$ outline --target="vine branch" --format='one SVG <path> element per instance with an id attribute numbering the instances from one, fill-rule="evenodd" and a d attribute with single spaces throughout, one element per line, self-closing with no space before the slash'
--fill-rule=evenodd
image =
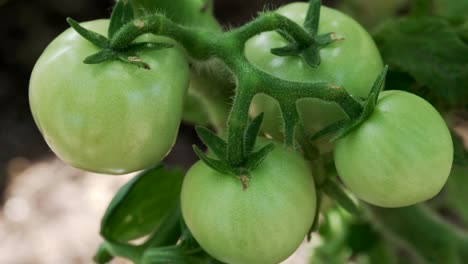
<path id="1" fill-rule="evenodd" d="M 139 36 L 149 33 L 168 37 L 173 39 L 182 45 L 193 60 L 205 61 L 216 58 L 224 63 L 236 79 L 237 86 L 233 104 L 228 120 L 227 153 L 226 161 L 232 167 L 242 167 L 247 163 L 248 155 L 244 149 L 245 133 L 249 123 L 249 117 L 248 113 L 251 101 L 257 93 L 263 93 L 272 97 L 279 102 L 284 116 L 286 137 L 284 142 L 292 148 L 294 141 L 294 131 L 299 118 L 296 107 L 297 100 L 304 98 L 314 98 L 337 103 L 352 120 L 359 117 L 364 107 L 342 88 L 326 82 L 312 83 L 306 83 L 283 80 L 270 75 L 257 68 L 248 61 L 244 54 L 245 42 L 252 37 L 266 31 L 276 31 L 297 46 L 298 50 L 323 44 L 317 43 L 318 38 L 291 20 L 281 15 L 274 13 L 264 13 L 253 21 L 239 28 L 226 32 L 220 32 L 197 28 L 191 28 L 177 24 L 160 14 L 155 14 L 136 19 L 122 26 L 109 40 L 109 47 L 114 50 L 125 50 Z"/>

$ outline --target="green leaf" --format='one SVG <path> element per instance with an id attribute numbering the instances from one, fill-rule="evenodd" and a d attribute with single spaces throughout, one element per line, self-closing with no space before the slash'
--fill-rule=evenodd
<path id="1" fill-rule="evenodd" d="M 466 89 L 466 83 L 468 83 L 468 55 L 468 45 L 461 40 L 456 33 L 444 19 L 437 17 L 419 17 L 417 18 L 405 18 L 392 21 L 383 25 L 375 36 L 375 38 L 385 62 L 401 71 L 407 72 L 416 80 L 427 87 L 434 94 L 441 97 L 448 103 L 453 105 L 464 103 L 468 97 L 468 89 Z"/>
<path id="2" fill-rule="evenodd" d="M 458 165 L 464 166 L 468 166 L 468 151 L 465 147 L 463 140 L 458 136 L 456 134 L 452 133 L 452 137 L 454 146 L 454 163 Z"/>
<path id="3" fill-rule="evenodd" d="M 116 4 L 113 9 L 110 20 L 110 22 L 108 30 L 108 34 L 109 38 L 112 38 L 117 31 L 124 25 L 131 21 L 134 18 L 132 6 L 129 3 L 130 0 L 118 0 Z"/>
<path id="4" fill-rule="evenodd" d="M 246 130 L 245 141 L 245 145 L 244 149 L 247 155 L 254 149 L 257 137 L 264 117 L 264 113 L 261 113 L 252 120 Z"/>
<path id="5" fill-rule="evenodd" d="M 193 148 L 198 157 L 208 166 L 217 171 L 222 172 L 220 173 L 231 174 L 232 170 L 228 164 L 223 161 L 210 158 L 202 151 L 195 145 L 193 145 Z"/>
<path id="6" fill-rule="evenodd" d="M 203 258 L 190 253 L 191 252 L 185 252 L 183 248 L 178 246 L 173 246 L 169 247 L 160 247 L 150 248 L 146 250 L 142 258 L 142 264 L 165 264 L 169 263 L 174 264 L 197 264 L 206 263 L 206 260 Z"/>
<path id="7" fill-rule="evenodd" d="M 104 243 L 100 245 L 93 259 L 97 264 L 105 264 L 110 262 L 114 257 L 108 250 Z"/>
<path id="8" fill-rule="evenodd" d="M 429 0 L 412 0 L 411 3 L 411 15 L 413 16 L 430 15 L 432 7 L 432 0 L 428 1 Z"/>
<path id="9" fill-rule="evenodd" d="M 346 238 L 346 242 L 348 246 L 352 251 L 354 255 L 355 254 L 366 252 L 372 250 L 375 244 L 377 244 L 379 239 L 379 235 L 370 224 L 370 223 L 358 221 L 350 222 L 350 226 L 348 228 L 348 232 Z"/>
<path id="10" fill-rule="evenodd" d="M 208 146 L 219 159 L 224 159 L 226 156 L 227 147 L 227 143 L 213 132 L 210 130 L 206 128 L 202 127 L 196 127 L 196 131 L 200 139 L 204 142 L 206 146 Z"/>
<path id="11" fill-rule="evenodd" d="M 335 180 L 329 179 L 322 187 L 326 195 L 335 200 L 336 200 L 341 207 L 350 213 L 357 216 L 361 215 L 361 211 L 359 208 L 359 206 L 356 201 L 352 198 L 348 194 L 341 185 L 336 182 Z"/>
<path id="12" fill-rule="evenodd" d="M 468 199 L 468 165 L 464 166 L 454 166 L 448 179 L 445 189 L 445 197 L 450 206 L 456 213 L 464 222 L 467 227 L 468 225 L 468 205 L 467 207 Z"/>
<path id="13" fill-rule="evenodd" d="M 182 231 L 180 227 L 180 220 L 182 219 L 182 215 L 179 203 L 169 212 L 166 215 L 159 225 L 157 230 L 145 241 L 144 246 L 145 248 L 167 246 L 175 244 L 179 239 L 181 237 Z"/>
<path id="14" fill-rule="evenodd" d="M 452 264 L 464 263 L 468 256 L 468 241 L 466 233 L 456 228 L 445 221 L 426 206 L 422 204 L 413 206 L 392 209 L 369 206 L 371 210 L 373 222 L 379 231 L 392 238 L 394 242 L 400 243 L 401 246 L 407 247 L 408 251 L 416 254 L 422 258 L 422 263 L 443 263 Z"/>
<path id="15" fill-rule="evenodd" d="M 433 0 L 435 13 L 442 16 L 452 18 L 461 18 L 465 17 L 465 19 L 468 15 L 468 1 L 460 0 Z"/>
<path id="16" fill-rule="evenodd" d="M 183 173 L 178 170 L 167 170 L 161 164 L 151 169 L 142 172 L 136 176 L 119 190 L 109 205 L 101 222 L 101 235 L 108 240 L 113 241 L 125 242 L 142 237 L 155 231 L 158 227 L 166 215 L 177 205 L 183 179 Z"/>
<path id="17" fill-rule="evenodd" d="M 272 143 L 270 143 L 260 149 L 260 150 L 253 153 L 248 156 L 246 166 L 248 170 L 252 170 L 256 168 L 267 156 L 275 147 L 276 146 Z"/>
<path id="18" fill-rule="evenodd" d="M 71 18 L 67 18 L 67 21 L 70 26 L 79 34 L 84 38 L 86 39 L 98 47 L 102 49 L 103 49 L 109 46 L 109 40 L 105 37 L 95 32 L 88 30 L 80 25 L 79 23 Z"/>

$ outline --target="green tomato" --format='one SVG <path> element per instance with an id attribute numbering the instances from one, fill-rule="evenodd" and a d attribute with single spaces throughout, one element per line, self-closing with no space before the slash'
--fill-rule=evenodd
<path id="1" fill-rule="evenodd" d="M 337 141 L 334 156 L 337 171 L 346 186 L 361 199 L 369 203 L 383 207 L 400 207 L 407 206 L 421 202 L 431 198 L 439 192 L 445 183 L 451 170 L 453 158 L 453 145 L 450 133 L 444 121 L 438 112 L 425 100 L 415 95 L 401 91 L 387 91 L 381 93 L 376 107 L 370 117 L 359 127 L 346 137 Z"/>
<path id="2" fill-rule="evenodd" d="M 144 52 L 139 55 L 141 59 L 150 65 L 151 70 L 147 70 L 119 61 L 115 61 L 92 65 L 83 64 L 84 58 L 99 51 L 98 48 L 83 38 L 72 29 L 68 29 L 54 40 L 46 49 L 37 62 L 32 73 L 29 92 L 30 106 L 36 123 L 49 146 L 57 156 L 72 166 L 94 172 L 110 174 L 121 174 L 144 169 L 150 167 L 161 160 L 170 150 L 176 138 L 182 114 L 183 100 L 188 84 L 189 73 L 187 61 L 183 52 L 175 48 Z M 97 20 L 81 24 L 85 27 L 101 34 L 106 34 L 109 20 Z M 167 39 L 145 36 L 145 40 L 158 41 L 168 41 Z"/>
<path id="3" fill-rule="evenodd" d="M 181 196 L 182 214 L 189 229 L 197 241 L 209 254 L 223 262 L 244 264 L 249 263 L 261 264 L 266 263 L 278 263 L 290 256 L 302 242 L 313 222 L 316 204 L 316 196 L 313 178 L 307 164 L 299 154 L 285 149 L 278 145 L 257 168 L 251 171 L 248 186 L 244 191 L 239 177 L 223 174 L 212 169 L 200 161 L 191 168 L 184 179 Z"/>
<path id="4" fill-rule="evenodd" d="M 246 43 L 245 54 L 249 61 L 260 69 L 276 77 L 290 81 L 307 82 L 328 82 L 342 86 L 352 95 L 356 97 L 366 97 L 370 90 L 374 81 L 383 68 L 382 60 L 374 42 L 370 36 L 355 20 L 336 10 L 322 6 L 319 27 L 319 34 L 335 32 L 338 38 L 345 38 L 320 49 L 321 63 L 316 69 L 308 66 L 302 58 L 298 56 L 279 57 L 272 54 L 269 49 L 285 46 L 289 43 L 276 32 L 269 32 L 263 33 L 251 39 Z M 346 117 L 344 112 L 335 103 L 329 103 L 315 99 L 300 99 L 297 106 L 305 127 L 309 133 L 314 133 L 321 129 L 325 126 Z M 278 139 L 282 139 L 282 122 L 279 107 L 275 100 L 261 93 L 254 98 L 250 112 L 255 116 L 262 112 L 266 112 L 262 128 L 264 132 Z M 277 10 L 276 12 L 287 17 L 300 25 L 303 25 L 309 5 L 305 3 L 291 3 Z"/>

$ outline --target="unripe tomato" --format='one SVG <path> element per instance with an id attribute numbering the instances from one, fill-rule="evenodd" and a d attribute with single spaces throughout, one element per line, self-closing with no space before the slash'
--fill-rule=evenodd
<path id="1" fill-rule="evenodd" d="M 407 206 L 427 200 L 439 193 L 447 180 L 451 169 L 453 158 L 453 145 L 450 133 L 444 121 L 438 112 L 425 100 L 413 94 L 401 91 L 386 91 L 381 93 L 375 109 L 371 116 L 359 127 L 346 137 L 337 141 L 334 156 L 336 167 L 339 175 L 348 188 L 364 201 L 382 207 L 400 207 Z"/>
<path id="2" fill-rule="evenodd" d="M 37 125 L 49 146 L 59 158 L 73 166 L 90 171 L 109 174 L 120 174 L 145 169 L 160 161 L 170 150 L 175 141 L 182 114 L 183 100 L 188 84 L 188 66 L 184 53 L 176 48 L 142 52 L 139 57 L 151 66 L 151 70 L 147 70 L 119 61 L 114 61 L 91 65 L 82 63 L 86 57 L 100 51 L 97 47 L 83 38 L 74 29 L 68 29 L 49 44 L 36 64 L 31 75 L 29 95 L 31 110 Z M 86 28 L 105 35 L 109 20 L 97 20 L 81 24 Z M 153 37 L 150 41 L 170 41 L 167 39 Z"/>
<path id="3" fill-rule="evenodd" d="M 250 177 L 245 191 L 238 177 L 217 172 L 200 161 L 193 166 L 187 174 L 182 187 L 181 199 L 182 213 L 188 227 L 199 244 L 212 256 L 226 263 L 234 264 L 257 263 L 278 263 L 285 259 L 295 251 L 304 239 L 314 219 L 316 203 L 316 196 L 313 178 L 307 164 L 299 154 L 285 149 L 278 145 L 257 168 L 251 171 Z"/>
<path id="4" fill-rule="evenodd" d="M 355 20 L 336 10 L 322 6 L 319 25 L 319 34 L 335 32 L 338 38 L 344 38 L 325 47 L 320 50 L 321 64 L 315 68 L 310 67 L 301 57 L 297 56 L 280 57 L 272 54 L 271 49 L 285 46 L 289 43 L 276 32 L 265 32 L 249 40 L 246 44 L 245 53 L 249 61 L 260 69 L 276 77 L 290 81 L 307 82 L 328 82 L 342 86 L 352 95 L 356 97 L 366 97 L 370 90 L 374 81 L 383 68 L 381 57 L 372 38 Z M 315 133 L 325 126 L 346 117 L 344 113 L 335 103 L 329 103 L 315 99 L 301 99 L 298 103 L 298 109 L 306 129 L 310 133 Z M 265 95 L 260 94 L 254 98 L 250 112 L 255 116 L 265 111 L 265 118 L 261 130 L 277 139 L 282 139 L 282 120 L 278 104 L 275 100 Z M 279 8 L 276 12 L 287 17 L 302 26 L 309 6 L 308 3 L 292 3 Z"/>

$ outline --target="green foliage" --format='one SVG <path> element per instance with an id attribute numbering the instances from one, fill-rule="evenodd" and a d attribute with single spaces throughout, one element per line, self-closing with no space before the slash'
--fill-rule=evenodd
<path id="1" fill-rule="evenodd" d="M 466 233 L 448 224 L 428 208 L 421 205 L 392 209 L 386 209 L 375 207 L 371 207 L 373 217 L 371 218 L 380 230 L 389 240 L 406 248 L 411 252 L 413 258 L 418 259 L 424 263 L 441 263 L 454 264 L 461 263 L 468 258 L 466 250 L 468 247 L 468 241 L 466 238 Z"/>
<path id="2" fill-rule="evenodd" d="M 455 211 L 457 215 L 461 218 L 467 228 L 468 226 L 468 208 L 467 204 L 468 200 L 468 167 L 466 164 L 464 167 L 460 166 L 453 166 L 452 171 L 447 183 L 444 195 L 448 203 L 448 207 Z"/>
<path id="3" fill-rule="evenodd" d="M 434 8 L 435 13 L 442 16 L 450 18 L 463 18 L 467 19 L 468 17 L 468 1 L 460 0 L 432 0 Z"/>
<path id="4" fill-rule="evenodd" d="M 103 218 L 101 224 L 101 233 L 107 240 L 125 242 L 131 240 L 136 239 L 154 232 L 158 227 L 165 217 L 178 202 L 178 197 L 180 193 L 183 177 L 183 173 L 178 170 L 167 170 L 163 166 L 159 165 L 154 168 L 142 172 L 120 189 L 109 205 Z"/>
<path id="5" fill-rule="evenodd" d="M 461 54 L 468 54 L 468 45 L 461 40 L 446 20 L 436 17 L 428 17 L 409 17 L 390 21 L 382 26 L 375 35 L 375 38 L 385 62 L 389 64 L 393 69 L 406 72 L 421 84 L 427 86 L 431 93 L 439 97 L 445 104 L 456 105 L 463 104 L 468 96 L 468 89 L 465 87 L 468 82 L 468 57 Z M 386 87 L 390 89 L 394 89 L 399 87 Z"/>
<path id="6" fill-rule="evenodd" d="M 452 132 L 452 137 L 454 145 L 454 163 L 458 165 L 468 167 L 468 151 L 465 147 L 463 140 L 457 135 L 453 133 Z"/>

